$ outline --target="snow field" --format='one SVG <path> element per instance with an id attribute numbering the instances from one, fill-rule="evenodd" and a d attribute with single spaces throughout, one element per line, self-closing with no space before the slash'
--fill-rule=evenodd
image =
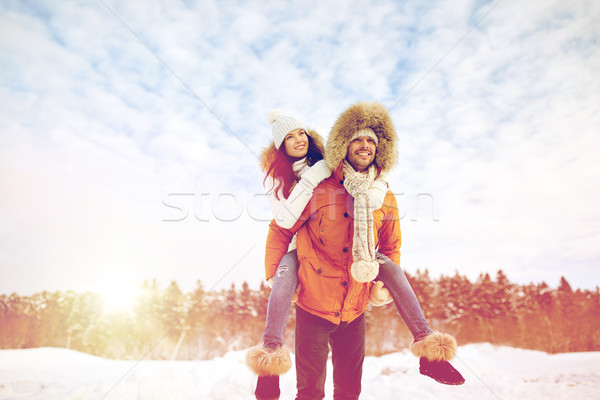
<path id="1" fill-rule="evenodd" d="M 245 351 L 227 353 L 224 357 L 203 361 L 120 361 L 105 359 L 65 349 L 41 348 L 42 349 L 0 350 L 0 400 L 18 399 L 45 400 L 230 400 L 254 399 L 253 392 L 256 378 L 245 365 Z M 418 360 L 407 351 L 376 357 L 367 357 L 364 364 L 362 400 L 396 400 L 401 398 L 440 399 L 514 400 L 519 399 L 600 399 L 600 352 L 552 354 L 506 347 L 495 347 L 489 344 L 472 344 L 460 347 L 453 364 L 466 377 L 466 384 L 456 387 L 444 386 L 418 373 Z M 295 395 L 295 370 L 281 377 L 281 399 L 293 399 Z M 331 363 L 329 363 L 326 387 L 326 399 L 332 399 Z"/>

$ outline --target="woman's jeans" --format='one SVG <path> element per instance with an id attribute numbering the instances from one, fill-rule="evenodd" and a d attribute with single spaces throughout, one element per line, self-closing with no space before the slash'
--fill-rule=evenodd
<path id="1" fill-rule="evenodd" d="M 297 251 L 294 249 L 283 256 L 276 271 L 268 303 L 265 330 L 263 336 L 264 346 L 273 345 L 280 348 L 283 344 L 283 337 L 291 306 L 291 301 L 297 286 L 297 270 L 298 266 Z"/>
<path id="2" fill-rule="evenodd" d="M 273 285 L 270 295 L 268 304 L 265 329 L 263 339 L 265 346 L 282 346 L 284 333 L 291 306 L 291 300 L 297 285 L 297 273 L 298 263 L 296 250 L 292 250 L 283 256 L 274 277 Z M 432 332 L 426 320 L 419 303 L 402 269 L 387 257 L 377 252 L 377 257 L 385 262 L 379 266 L 379 274 L 376 280 L 381 280 L 389 291 L 400 315 L 417 342 Z"/>
<path id="3" fill-rule="evenodd" d="M 402 269 L 383 254 L 377 253 L 377 259 L 384 261 L 379 268 L 379 273 L 376 280 L 381 280 L 389 291 L 392 297 L 398 311 L 413 336 L 415 341 L 419 341 L 432 332 L 429 325 L 426 320 L 418 300 L 407 279 Z"/>

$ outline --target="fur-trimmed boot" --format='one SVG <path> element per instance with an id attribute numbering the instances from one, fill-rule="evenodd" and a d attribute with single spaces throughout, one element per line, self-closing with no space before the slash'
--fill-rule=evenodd
<path id="1" fill-rule="evenodd" d="M 279 382 L 279 376 L 287 372 L 291 367 L 291 360 L 289 350 L 283 346 L 277 347 L 256 346 L 248 349 L 246 360 L 249 367 L 252 371 L 258 375 L 257 384 L 255 395 L 257 400 L 278 400 L 280 395 Z"/>
<path id="2" fill-rule="evenodd" d="M 413 342 L 411 346 L 411 350 L 414 355 L 420 358 L 420 373 L 430 377 L 443 384 L 452 385 L 462 385 L 465 381 L 464 377 L 448 362 L 456 355 L 457 345 L 455 338 L 448 334 L 440 332 L 433 332 L 421 340 Z"/>
<path id="3" fill-rule="evenodd" d="M 255 396 L 257 400 L 279 400 L 280 395 L 279 380 L 279 376 L 259 376 L 257 380 L 257 385 L 255 391 Z"/>

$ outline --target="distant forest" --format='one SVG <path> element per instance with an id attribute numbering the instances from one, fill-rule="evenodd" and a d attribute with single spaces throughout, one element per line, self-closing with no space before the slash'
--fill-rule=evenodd
<path id="1" fill-rule="evenodd" d="M 194 360 L 213 358 L 234 350 L 241 350 L 260 343 L 270 289 L 264 285 L 254 291 L 245 283 L 238 287 L 232 285 L 228 290 L 206 291 L 200 280 L 192 293 L 183 293 L 174 281 L 164 289 L 155 281 L 141 284 L 143 291 L 130 312 L 107 311 L 100 295 L 95 293 L 43 292 L 30 296 L 0 295 L 0 348 L 63 347 L 115 359 L 171 359 Z M 433 329 L 445 331 L 455 335 L 460 346 L 477 341 L 549 352 L 600 351 L 600 291 L 574 290 L 563 277 L 557 288 L 550 288 L 546 283 L 519 285 L 510 282 L 501 270 L 493 279 L 487 274 L 472 282 L 458 274 L 431 280 L 427 271 L 417 271 L 416 275 L 406 274 Z M 367 355 L 378 355 L 406 349 L 412 341 L 412 337 L 392 304 L 381 307 L 370 307 L 367 313 Z M 293 349 L 295 312 L 293 306 L 286 334 L 286 345 Z"/>

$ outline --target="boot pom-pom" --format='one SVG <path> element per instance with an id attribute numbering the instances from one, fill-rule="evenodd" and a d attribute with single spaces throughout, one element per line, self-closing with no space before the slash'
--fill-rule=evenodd
<path id="1" fill-rule="evenodd" d="M 418 357 L 424 357 L 430 361 L 449 361 L 455 356 L 457 348 L 456 340 L 452 335 L 436 331 L 430 334 L 423 339 L 417 342 L 413 342 L 411 346 L 411 352 Z"/>
<path id="2" fill-rule="evenodd" d="M 246 361 L 249 368 L 256 374 L 260 376 L 276 376 L 284 374 L 290 369 L 292 365 L 289 350 L 283 346 L 276 349 L 268 349 L 263 346 L 256 346 L 249 349 L 246 356 Z"/>

